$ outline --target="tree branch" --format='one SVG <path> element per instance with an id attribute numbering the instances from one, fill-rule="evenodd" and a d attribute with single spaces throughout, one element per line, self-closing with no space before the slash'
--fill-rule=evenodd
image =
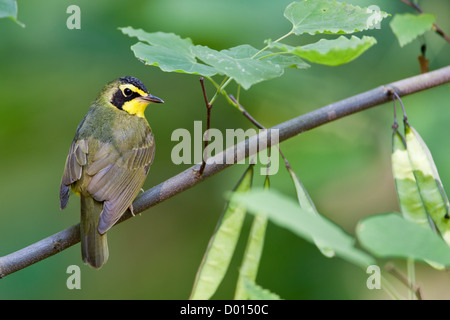
<path id="1" fill-rule="evenodd" d="M 400 96 L 404 96 L 441 85 L 450 82 L 450 66 L 448 66 L 431 72 L 408 78 L 386 85 L 368 91 L 326 106 L 282 123 L 268 130 L 279 130 L 279 143 L 306 131 L 330 122 L 384 103 L 392 100 L 391 93 L 393 89 Z M 173 177 L 146 191 L 133 202 L 134 213 L 140 213 L 194 186 L 246 157 L 254 154 L 249 154 L 251 144 L 268 132 L 264 131 L 208 159 L 203 175 L 199 176 L 195 173 L 201 164 L 197 164 Z M 66 249 L 80 241 L 79 223 L 22 249 L 0 258 L 0 278 L 4 277 Z M 131 213 L 127 211 L 118 223 L 126 220 L 132 217 Z M 226 163 L 225 159 L 231 155 L 234 163 Z M 270 146 L 275 142 L 270 141 L 266 144 Z"/>

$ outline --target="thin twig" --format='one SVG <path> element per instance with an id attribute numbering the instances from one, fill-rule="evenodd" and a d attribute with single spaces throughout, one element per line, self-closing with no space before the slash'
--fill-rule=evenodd
<path id="1" fill-rule="evenodd" d="M 238 107 L 239 109 L 245 117 L 251 121 L 254 125 L 260 129 L 266 130 L 264 129 L 267 129 L 263 126 L 247 112 L 245 108 L 235 99 L 233 95 L 230 94 L 229 97 Z M 277 146 L 280 154 L 283 159 L 285 163 L 286 169 L 288 169 L 288 171 L 291 167 L 290 164 L 284 155 L 279 146 Z"/>
<path id="2" fill-rule="evenodd" d="M 393 96 L 392 98 L 393 102 L 394 118 L 394 122 L 392 126 L 392 129 L 395 131 L 397 131 L 399 127 L 397 119 L 397 115 L 396 106 L 395 97 Z"/>
<path id="3" fill-rule="evenodd" d="M 397 269 L 393 263 L 387 263 L 385 267 L 386 271 L 396 278 L 398 280 L 407 287 L 408 287 L 410 291 L 414 293 L 414 294 L 418 300 L 423 300 L 420 287 L 411 282 L 404 274 Z"/>
<path id="4" fill-rule="evenodd" d="M 436 23 L 433 23 L 433 28 L 436 33 L 442 37 L 449 43 L 450 43 L 450 37 L 444 33 L 444 31 L 439 27 L 438 27 Z M 418 4 L 414 3 L 409 0 L 401 0 L 401 1 L 409 6 L 413 7 L 414 9 L 420 13 L 424 13 L 424 12 Z"/>
<path id="5" fill-rule="evenodd" d="M 200 81 L 204 98 L 206 106 L 207 112 L 207 120 L 206 137 L 204 137 L 204 150 L 202 154 L 202 164 L 198 172 L 199 177 L 203 174 L 206 164 L 206 160 L 207 150 L 209 142 L 209 133 L 210 125 L 211 111 L 212 105 L 208 100 L 204 84 L 204 78 L 200 76 Z"/>
<path id="6" fill-rule="evenodd" d="M 279 136 L 277 143 L 284 141 L 304 132 L 336 120 L 368 109 L 390 101 L 392 97 L 389 90 L 395 90 L 400 97 L 445 84 L 450 82 L 450 65 L 438 70 L 408 78 L 386 85 L 365 92 L 331 104 L 308 113 L 289 120 L 271 128 L 271 130 L 278 130 Z M 250 138 L 235 145 L 209 159 L 213 163 L 205 167 L 204 174 L 200 177 L 194 172 L 199 168 L 198 164 L 159 184 L 141 194 L 133 203 L 134 213 L 138 214 L 198 184 L 231 166 L 246 157 L 254 155 L 249 152 L 251 145 L 261 134 Z M 79 224 L 77 224 L 17 251 L 0 258 L 0 278 L 11 274 L 60 252 L 79 242 L 80 238 Z M 233 164 L 223 161 L 230 152 L 234 155 Z M 128 210 L 117 223 L 122 222 L 132 217 Z M 272 145 L 275 141 L 268 141 L 267 148 Z M 246 152 L 237 152 L 242 150 Z"/>
<path id="7" fill-rule="evenodd" d="M 243 115 L 253 124 L 260 129 L 261 129 L 265 130 L 266 128 L 262 125 L 248 113 L 242 105 L 238 102 L 234 96 L 230 94 L 229 96 L 232 101 L 236 104 Z"/>
<path id="8" fill-rule="evenodd" d="M 402 101 L 400 97 L 394 90 L 389 91 L 392 93 L 394 102 L 394 107 L 395 105 L 395 98 L 400 102 L 403 114 L 403 121 L 408 124 L 408 121 L 406 112 Z"/>

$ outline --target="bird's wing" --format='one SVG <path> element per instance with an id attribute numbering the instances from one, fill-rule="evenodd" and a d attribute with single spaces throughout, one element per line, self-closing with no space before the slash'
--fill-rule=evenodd
<path id="1" fill-rule="evenodd" d="M 92 177 L 87 187 L 87 190 L 95 200 L 104 202 L 103 210 L 100 217 L 98 231 L 102 234 L 111 228 L 130 206 L 135 198 L 138 194 L 145 180 L 154 156 L 154 139 L 152 133 L 149 133 L 141 145 L 130 150 L 121 155 L 118 152 L 110 143 L 106 143 L 97 151 L 87 169 L 86 174 Z"/>
<path id="2" fill-rule="evenodd" d="M 60 189 L 60 206 L 63 210 L 67 205 L 69 197 L 70 185 L 80 179 L 82 174 L 82 168 L 87 162 L 88 146 L 88 142 L 84 139 L 79 140 L 75 140 L 73 141 L 68 154 L 62 179 Z"/>

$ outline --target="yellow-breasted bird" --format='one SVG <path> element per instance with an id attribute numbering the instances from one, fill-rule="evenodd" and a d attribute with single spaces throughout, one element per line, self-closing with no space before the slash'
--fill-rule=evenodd
<path id="1" fill-rule="evenodd" d="M 80 233 L 82 257 L 84 262 L 96 268 L 100 268 L 108 259 L 108 249 L 106 232 L 115 224 L 128 208 L 132 209 L 132 202 L 138 194 L 145 180 L 154 157 L 155 145 L 153 133 L 144 115 L 145 108 L 150 103 L 164 103 L 161 99 L 150 94 L 142 82 L 134 77 L 126 76 L 115 80 L 106 85 L 92 105 L 78 127 L 67 158 L 60 188 L 60 203 L 61 209 L 65 208 L 68 202 L 70 189 L 81 198 L 81 214 Z"/>

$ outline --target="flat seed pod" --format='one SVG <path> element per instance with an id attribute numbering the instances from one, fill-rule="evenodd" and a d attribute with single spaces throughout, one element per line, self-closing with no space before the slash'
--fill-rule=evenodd
<path id="1" fill-rule="evenodd" d="M 446 242 L 450 245 L 450 230 L 449 207 L 449 203 L 432 157 L 428 148 L 416 130 L 410 126 L 406 121 L 405 123 L 405 136 L 407 149 L 410 160 L 423 202 L 430 217 Z"/>
<path id="2" fill-rule="evenodd" d="M 268 219 L 266 215 L 260 214 L 256 214 L 254 217 L 244 254 L 242 265 L 241 264 L 234 300 L 244 300 L 248 299 L 248 292 L 245 281 L 248 280 L 255 281 L 257 274 L 264 244 L 265 235 Z M 265 177 L 264 188 L 265 190 L 269 189 L 270 185 L 269 175 Z"/>
<path id="3" fill-rule="evenodd" d="M 320 216 L 313 202 L 300 180 L 296 173 L 290 168 L 287 168 L 290 174 L 295 186 L 300 207 L 309 213 L 315 215 Z M 335 252 L 329 248 L 323 246 L 319 240 L 314 239 L 314 242 L 323 255 L 330 258 L 335 256 Z"/>
<path id="4" fill-rule="evenodd" d="M 191 294 L 190 299 L 195 300 L 206 300 L 211 298 L 216 291 L 223 279 L 227 270 L 234 252 L 241 231 L 245 216 L 246 210 L 245 206 L 234 201 L 232 195 L 211 239 L 210 240 L 206 251 L 196 276 L 195 282 Z M 253 176 L 253 164 L 251 164 L 242 177 L 233 191 L 240 193 L 250 190 Z"/>
<path id="5" fill-rule="evenodd" d="M 248 295 L 248 299 L 251 300 L 282 300 L 278 295 L 258 285 L 253 281 L 250 280 L 246 278 L 244 278 L 244 280 L 246 291 Z"/>
<path id="6" fill-rule="evenodd" d="M 427 227 L 430 227 L 425 207 L 421 197 L 419 189 L 417 184 L 403 138 L 399 132 L 396 129 L 393 133 L 392 142 L 392 153 L 391 158 L 393 175 L 395 182 L 401 212 L 404 218 L 408 220 Z"/>

